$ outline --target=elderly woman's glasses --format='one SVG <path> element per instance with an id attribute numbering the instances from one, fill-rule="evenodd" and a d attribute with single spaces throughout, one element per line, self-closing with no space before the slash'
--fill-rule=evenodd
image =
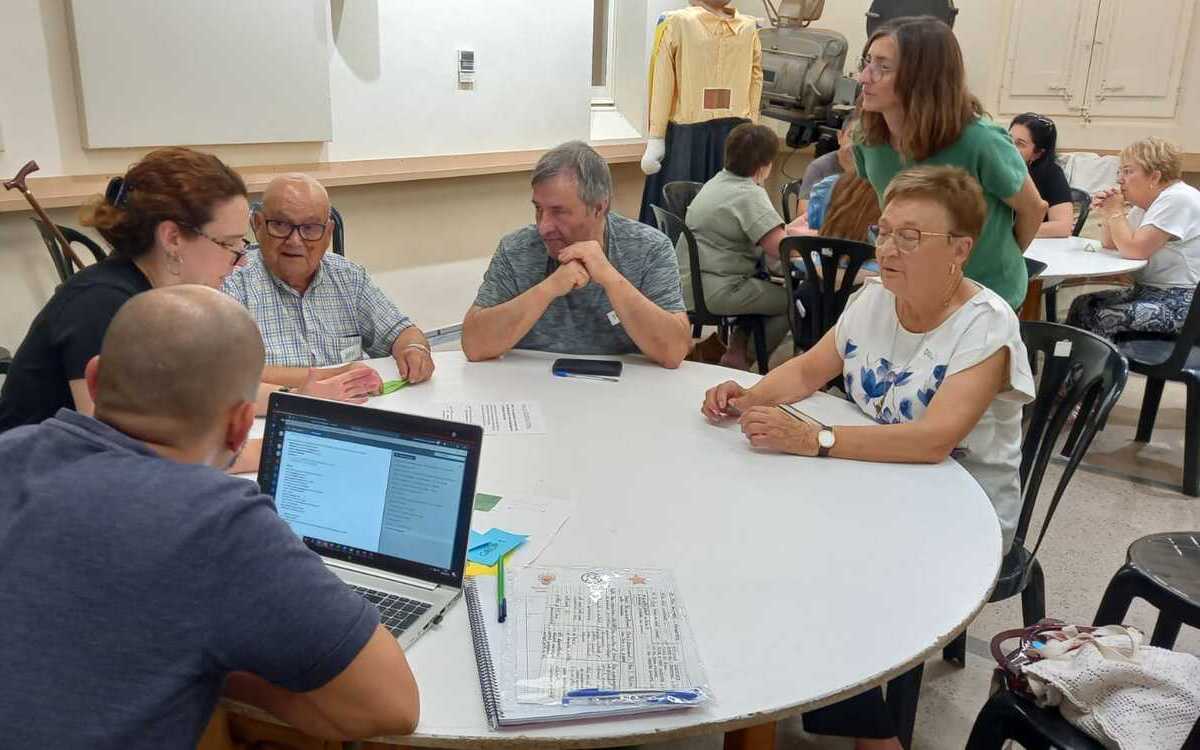
<path id="1" fill-rule="evenodd" d="M 197 227 L 189 225 L 181 225 L 230 253 L 234 256 L 233 264 L 236 266 L 241 263 L 247 252 L 250 244 L 245 238 L 240 238 L 236 240 L 225 241 L 219 240 L 206 233 Z"/>
<path id="2" fill-rule="evenodd" d="M 959 235 L 948 233 L 925 231 L 913 228 L 903 228 L 892 230 L 884 230 L 878 225 L 872 225 L 867 229 L 876 236 L 876 247 L 879 248 L 889 242 L 894 242 L 897 250 L 902 253 L 911 253 L 918 249 L 924 236 L 937 236 L 946 238 L 948 242 Z"/>
<path id="3" fill-rule="evenodd" d="M 296 224 L 283 220 L 267 218 L 265 222 L 267 233 L 277 239 L 287 240 L 293 232 L 298 232 L 301 239 L 307 241 L 318 241 L 324 236 L 328 223 L 310 223 Z"/>

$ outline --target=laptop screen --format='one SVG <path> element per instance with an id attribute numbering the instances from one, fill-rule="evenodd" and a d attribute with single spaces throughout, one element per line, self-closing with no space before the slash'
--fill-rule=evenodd
<path id="1" fill-rule="evenodd" d="M 440 582 L 451 579 L 458 586 L 461 578 L 478 462 L 480 431 L 472 426 L 281 394 L 272 397 L 259 473 L 261 490 L 275 498 L 277 512 L 312 549 L 323 555 Z"/>

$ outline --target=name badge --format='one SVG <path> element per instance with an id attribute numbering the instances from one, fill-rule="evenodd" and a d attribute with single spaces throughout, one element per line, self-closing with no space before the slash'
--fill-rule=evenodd
<path id="1" fill-rule="evenodd" d="M 610 310 L 607 314 L 607 317 L 610 323 L 610 325 L 615 326 L 620 325 L 621 322 L 618 316 L 614 310 Z"/>

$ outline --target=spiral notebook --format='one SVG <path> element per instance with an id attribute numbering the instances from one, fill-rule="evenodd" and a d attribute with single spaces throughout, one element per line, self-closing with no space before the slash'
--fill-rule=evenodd
<path id="1" fill-rule="evenodd" d="M 695 677 L 694 687 L 700 690 L 701 698 L 689 703 L 615 702 L 576 703 L 523 702 L 519 697 L 521 690 L 516 674 L 521 667 L 512 652 L 512 633 L 506 632 L 505 628 L 521 628 L 526 626 L 519 582 L 514 582 L 515 575 L 509 574 L 509 617 L 506 623 L 497 623 L 496 581 L 494 577 L 467 577 L 464 582 L 464 591 L 485 712 L 491 728 L 548 723 L 639 714 L 694 707 L 706 702 L 711 692 L 704 686 L 698 658 L 692 657 L 687 677 Z M 690 642 L 690 631 L 686 629 L 689 653 L 694 653 L 694 643 Z"/>

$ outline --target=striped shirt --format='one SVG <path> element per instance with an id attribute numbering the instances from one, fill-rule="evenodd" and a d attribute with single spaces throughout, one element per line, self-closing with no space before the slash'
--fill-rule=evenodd
<path id="1" fill-rule="evenodd" d="M 312 281 L 303 295 L 272 274 L 264 263 L 259 248 L 255 245 L 247 254 L 245 263 L 233 271 L 224 282 L 223 291 L 244 305 L 254 318 L 261 332 L 266 350 L 266 363 L 273 366 L 316 367 L 335 365 L 368 357 L 389 356 L 393 344 L 402 331 L 413 325 L 371 280 L 364 268 L 334 253 L 326 253 Z"/>

